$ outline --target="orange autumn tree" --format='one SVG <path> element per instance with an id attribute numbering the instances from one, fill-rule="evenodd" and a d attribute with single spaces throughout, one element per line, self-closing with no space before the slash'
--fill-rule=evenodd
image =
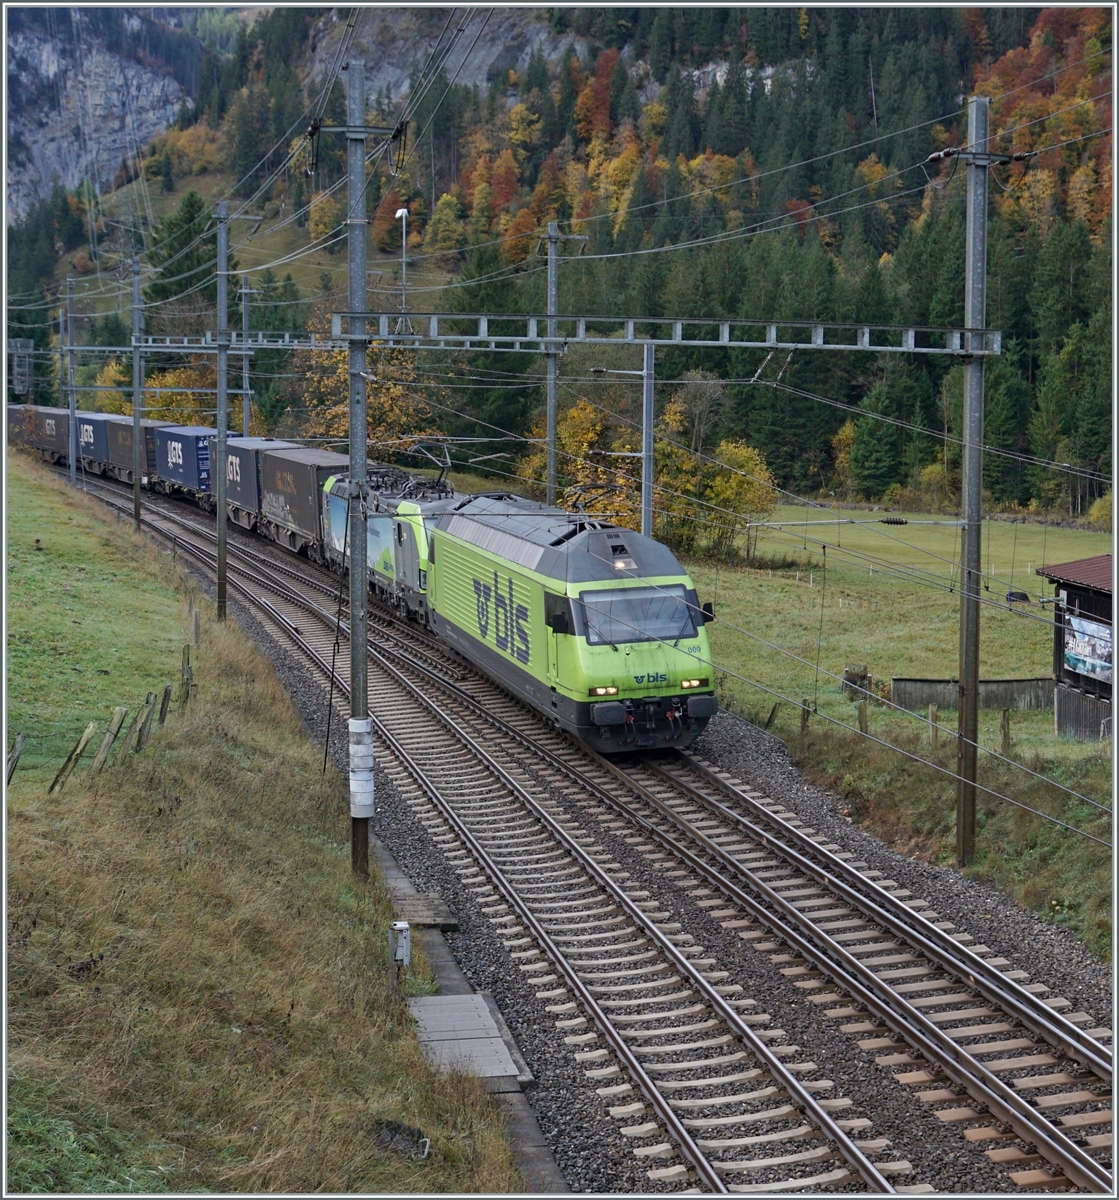
<path id="1" fill-rule="evenodd" d="M 1011 228 L 1037 227 L 1044 233 L 1060 210 L 1084 221 L 1094 237 L 1100 236 L 1112 208 L 1112 141 L 1111 128 L 1111 17 L 1109 8 L 1047 8 L 1039 14 L 1027 45 L 1009 51 L 990 66 L 977 68 L 976 92 L 1004 98 L 992 104 L 992 130 L 1009 130 L 991 147 L 1000 153 L 1042 151 L 1035 160 L 1007 167 L 1009 190 L 992 189 L 992 200 Z M 975 45 L 982 47 L 984 30 L 981 10 L 967 10 L 969 33 Z"/>
<path id="2" fill-rule="evenodd" d="M 367 434 L 372 457 L 392 455 L 406 450 L 417 441 L 440 434 L 436 419 L 417 382 L 414 355 L 406 351 L 378 347 L 374 341 L 369 347 L 367 373 L 375 378 L 367 386 Z M 299 350 L 293 357 L 293 370 L 302 377 L 302 412 L 298 414 L 300 431 L 305 437 L 346 441 L 349 435 L 349 381 L 347 353 L 343 350 Z M 326 314 L 319 305 L 309 324 L 309 328 L 321 333 L 327 330 Z"/>
<path id="3" fill-rule="evenodd" d="M 580 400 L 557 417 L 557 482 L 560 488 L 560 506 L 610 518 L 615 524 L 634 529 L 640 527 L 640 503 L 639 486 L 625 465 L 631 460 L 611 458 L 604 450 L 631 450 L 630 445 L 608 426 L 602 415 L 587 400 Z M 535 423 L 530 433 L 534 449 L 519 461 L 516 473 L 538 499 L 544 499 L 547 463 L 544 422 Z"/>

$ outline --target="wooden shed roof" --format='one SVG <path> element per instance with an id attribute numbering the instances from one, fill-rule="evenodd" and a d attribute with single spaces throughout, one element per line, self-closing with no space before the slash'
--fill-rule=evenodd
<path id="1" fill-rule="evenodd" d="M 1113 590 L 1112 554 L 1106 554 L 1060 564 L 1038 568 L 1037 573 L 1055 583 L 1067 583 L 1084 587 L 1111 595 Z"/>

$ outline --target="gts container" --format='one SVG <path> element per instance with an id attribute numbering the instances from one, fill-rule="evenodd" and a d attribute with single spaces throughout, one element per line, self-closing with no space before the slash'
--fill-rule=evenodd
<path id="1" fill-rule="evenodd" d="M 292 449 L 269 449 L 260 452 L 261 506 L 259 521 L 260 529 L 278 543 L 295 552 L 304 553 L 318 561 L 322 558 L 323 528 L 321 512 L 324 487 L 330 476 L 340 474 L 348 468 L 348 457 L 333 452 L 311 448 L 296 447 Z"/>
<path id="2" fill-rule="evenodd" d="M 108 430 L 111 425 L 129 419 L 120 415 L 78 411 L 77 415 L 78 437 L 78 452 L 85 469 L 98 475 L 106 473 L 108 461 Z"/>
<path id="3" fill-rule="evenodd" d="M 226 445 L 227 459 L 226 463 L 227 511 L 231 521 L 248 530 L 256 529 L 259 520 L 261 507 L 261 484 L 260 455 L 263 450 L 283 450 L 300 448 L 294 443 L 267 437 L 228 437 Z M 209 443 L 211 462 L 216 463 L 217 437 L 211 437 Z"/>
<path id="4" fill-rule="evenodd" d="M 38 448 L 44 459 L 49 462 L 67 462 L 69 454 L 69 413 L 66 408 L 36 407 L 33 411 L 30 427 L 30 443 Z"/>
<path id="5" fill-rule="evenodd" d="M 133 420 L 129 416 L 112 423 L 106 427 L 108 472 L 116 478 L 126 483 L 132 483 L 134 462 L 133 451 Z M 156 430 L 169 427 L 169 423 L 151 419 L 141 419 L 140 424 L 144 447 L 142 458 L 142 473 L 145 481 L 156 475 L 157 457 Z"/>
<path id="6" fill-rule="evenodd" d="M 157 462 L 155 474 L 162 487 L 156 489 L 168 492 L 181 491 L 197 497 L 208 498 L 211 492 L 209 440 L 213 428 L 200 426 L 164 426 L 156 430 Z"/>
<path id="7" fill-rule="evenodd" d="M 7 404 L 6 422 L 8 445 L 30 445 L 30 428 L 32 412 L 30 406 L 19 404 Z"/>

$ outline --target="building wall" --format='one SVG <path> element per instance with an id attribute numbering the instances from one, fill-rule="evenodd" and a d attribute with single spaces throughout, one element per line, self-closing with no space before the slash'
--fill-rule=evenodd
<path id="1" fill-rule="evenodd" d="M 1110 699 L 1103 699 L 1058 683 L 1055 690 L 1055 726 L 1057 735 L 1071 737 L 1084 741 L 1099 741 L 1103 737 L 1112 737 Z"/>

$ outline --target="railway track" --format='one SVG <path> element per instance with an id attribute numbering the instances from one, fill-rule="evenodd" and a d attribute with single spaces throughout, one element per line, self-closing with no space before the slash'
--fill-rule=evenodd
<path id="1" fill-rule="evenodd" d="M 375 728 L 418 815 L 497 925 L 516 965 L 534 980 L 589 1081 L 608 1102 L 635 1154 L 662 1188 L 696 1183 L 708 1190 L 933 1190 L 907 1181 L 910 1166 L 889 1156 L 887 1143 L 792 1045 L 683 927 L 624 872 L 609 847 L 614 839 L 680 888 L 684 907 L 711 913 L 755 950 L 761 969 L 781 972 L 877 1059 L 945 1120 L 956 1123 L 1022 1189 L 1069 1187 L 1110 1194 L 1111 1054 L 1085 1014 L 1061 1015 L 1064 1003 L 1006 968 L 896 887 L 852 862 L 763 797 L 690 754 L 616 765 L 575 745 L 448 655 L 438 643 L 379 613 L 369 681 Z M 230 582 L 280 639 L 295 643 L 324 681 L 330 675 L 336 618 L 323 603 L 331 583 L 230 545 Z M 161 509 L 149 521 L 212 569 L 212 529 Z M 348 652 L 336 673 L 345 688 Z"/>

